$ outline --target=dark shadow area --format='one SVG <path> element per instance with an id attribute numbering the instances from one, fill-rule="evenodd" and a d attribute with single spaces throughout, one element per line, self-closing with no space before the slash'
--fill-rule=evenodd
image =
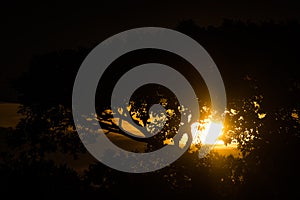
<path id="1" fill-rule="evenodd" d="M 300 78 L 297 67 L 299 66 L 300 26 L 296 21 L 277 23 L 270 21 L 258 23 L 227 19 L 219 26 L 199 26 L 191 20 L 181 22 L 175 29 L 197 40 L 209 53 L 217 65 L 224 80 L 228 101 L 224 131 L 222 138 L 225 143 L 237 142 L 237 147 L 243 157 L 225 156 L 213 151 L 205 157 L 200 159 L 197 152 L 187 152 L 179 159 L 170 165 L 160 170 L 143 174 L 132 174 L 116 171 L 100 163 L 89 154 L 81 142 L 75 129 L 72 114 L 72 89 L 77 72 L 82 62 L 93 47 L 59 51 L 40 55 L 33 57 L 29 70 L 13 83 L 18 92 L 19 112 L 23 116 L 15 128 L 1 128 L 0 185 L 2 193 L 12 196 L 22 193 L 23 197 L 46 199 L 61 197 L 72 198 L 111 198 L 158 199 L 163 198 L 178 199 L 193 198 L 216 199 L 282 199 L 299 198 L 300 158 L 298 154 L 300 142 Z M 176 117 L 169 117 L 168 122 L 172 130 L 163 129 L 158 137 L 153 137 L 148 140 L 128 138 L 113 120 L 110 105 L 110 97 L 113 87 L 120 77 L 130 69 L 141 64 L 151 62 L 166 64 L 177 70 L 187 78 L 199 97 L 199 106 L 209 105 L 210 101 L 204 81 L 184 59 L 165 51 L 148 49 L 129 53 L 122 56 L 112 63 L 99 83 L 96 97 L 97 123 L 126 142 L 125 137 L 145 146 L 145 151 L 152 151 L 163 146 L 162 142 L 176 134 L 180 116 L 176 96 L 166 88 L 154 85 L 140 87 L 129 100 L 133 103 L 129 111 L 140 114 L 133 119 L 139 125 L 138 117 L 145 125 L 149 118 L 148 109 L 153 103 L 168 104 L 165 108 L 174 110 Z"/>

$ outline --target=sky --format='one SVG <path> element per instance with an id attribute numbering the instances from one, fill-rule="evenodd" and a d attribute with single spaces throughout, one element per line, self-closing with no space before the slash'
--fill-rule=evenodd
<path id="1" fill-rule="evenodd" d="M 0 103 L 0 127 L 4 127 L 6 128 L 10 127 L 15 128 L 17 124 L 21 117 L 22 116 L 17 113 L 18 107 L 19 105 L 15 103 Z"/>
<path id="2" fill-rule="evenodd" d="M 79 47 L 87 47 L 98 43 L 116 33 L 132 28 L 148 26 L 156 26 L 170 28 L 174 28 L 180 21 L 192 19 L 198 24 L 204 26 L 212 25 L 216 26 L 220 24 L 224 18 L 257 21 L 266 20 L 283 21 L 291 19 L 300 20 L 300 6 L 294 1 L 239 1 L 235 0 L 223 1 L 168 1 L 146 1 L 131 0 L 117 1 L 115 0 L 103 2 L 99 0 L 97 4 L 93 4 L 86 1 L 75 2 L 45 1 L 34 2 L 24 1 L 15 1 L 2 2 L 0 7 L 1 37 L 1 57 L 0 64 L 1 68 L 0 79 L 0 101 L 15 101 L 15 91 L 10 88 L 11 81 L 17 78 L 28 68 L 31 58 L 35 55 L 65 49 L 73 49 Z"/>

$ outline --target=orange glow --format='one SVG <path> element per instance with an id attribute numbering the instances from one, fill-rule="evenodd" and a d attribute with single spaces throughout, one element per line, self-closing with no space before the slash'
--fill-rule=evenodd
<path id="1" fill-rule="evenodd" d="M 222 122 L 218 121 L 214 121 L 210 119 L 206 119 L 203 123 L 197 122 L 193 123 L 191 126 L 191 130 L 193 138 L 193 140 L 192 144 L 212 144 L 210 145 L 217 144 L 223 144 L 225 143 L 221 140 L 219 140 L 219 138 L 222 134 L 223 133 L 222 130 L 224 126 Z"/>

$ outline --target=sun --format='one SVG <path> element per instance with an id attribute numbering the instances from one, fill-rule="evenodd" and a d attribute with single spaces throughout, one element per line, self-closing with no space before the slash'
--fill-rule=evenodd
<path id="1" fill-rule="evenodd" d="M 204 144 L 209 145 L 220 144 L 224 144 L 224 142 L 218 138 L 223 134 L 223 128 L 224 126 L 222 122 L 218 121 L 214 121 L 210 119 L 207 119 L 200 122 L 196 122 L 191 125 L 191 132 L 193 137 L 193 141 L 192 144 Z"/>

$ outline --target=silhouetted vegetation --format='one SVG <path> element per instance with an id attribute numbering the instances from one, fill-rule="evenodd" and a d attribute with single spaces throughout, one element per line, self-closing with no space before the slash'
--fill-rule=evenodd
<path id="1" fill-rule="evenodd" d="M 202 27 L 189 20 L 180 23 L 176 29 L 194 38 L 207 50 L 216 63 L 223 77 L 228 97 L 228 111 L 226 115 L 226 124 L 223 139 L 228 143 L 236 140 L 243 157 L 223 156 L 213 152 L 200 160 L 197 153 L 186 152 L 182 157 L 169 166 L 160 170 L 144 174 L 129 174 L 114 170 L 96 161 L 86 163 L 86 169 L 82 172 L 71 167 L 66 159 L 58 163 L 49 156 L 55 154 L 70 156 L 76 160 L 88 155 L 77 134 L 72 119 L 71 105 L 73 85 L 77 71 L 85 57 L 91 49 L 66 50 L 34 57 L 29 70 L 15 83 L 21 106 L 19 112 L 24 116 L 15 129 L 2 129 L 0 134 L 9 146 L 1 149 L 0 169 L 1 179 L 1 186 L 7 194 L 22 193 L 32 196 L 32 191 L 42 194 L 41 198 L 58 197 L 62 194 L 75 197 L 95 197 L 99 198 L 103 195 L 119 198 L 155 199 L 162 197 L 179 199 L 191 197 L 213 199 L 284 199 L 300 197 L 300 193 L 298 181 L 300 177 L 300 158 L 298 154 L 300 141 L 300 78 L 296 68 L 299 64 L 300 26 L 296 21 L 277 23 L 271 21 L 259 23 L 224 20 L 223 25 L 216 27 Z M 117 80 L 128 70 L 143 63 L 158 62 L 171 66 L 186 76 L 200 98 L 199 105 L 209 105 L 210 101 L 206 86 L 201 76 L 196 75 L 189 63 L 175 55 L 162 51 L 150 49 L 125 54 L 112 63 L 99 83 L 96 98 L 97 119 L 101 126 L 109 132 L 127 135 L 112 120 L 112 114 L 104 111 L 110 109 L 110 95 Z M 145 125 L 149 116 L 147 111 L 152 104 L 168 101 L 168 108 L 176 110 L 178 102 L 171 92 L 158 86 L 140 88 L 131 98 L 132 105 L 130 113 L 139 113 L 138 117 Z M 174 129 L 167 136 L 168 129 L 164 129 L 161 134 L 146 140 L 137 139 L 136 142 L 146 142 L 148 151 L 160 148 L 163 140 L 176 134 L 180 113 L 168 122 Z"/>

